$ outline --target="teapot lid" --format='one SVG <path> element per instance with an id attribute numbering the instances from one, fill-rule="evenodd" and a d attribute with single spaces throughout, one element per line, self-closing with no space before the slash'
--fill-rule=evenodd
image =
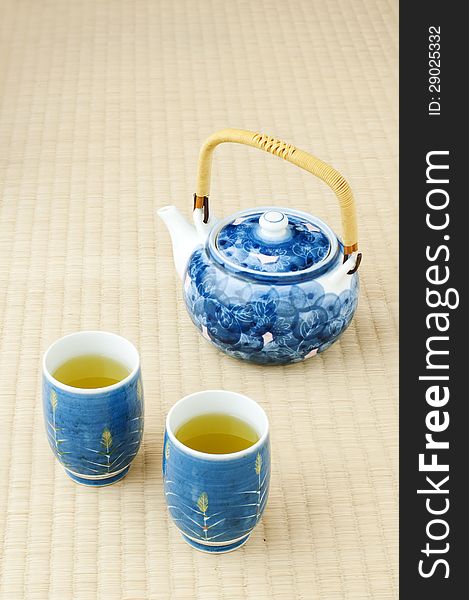
<path id="1" fill-rule="evenodd" d="M 263 207 L 240 212 L 217 224 L 211 232 L 208 242 L 208 251 L 217 262 L 225 268 L 252 278 L 263 279 L 301 277 L 302 279 L 316 277 L 336 262 L 339 252 L 339 244 L 337 238 L 330 228 L 319 219 L 301 211 L 281 208 Z"/>

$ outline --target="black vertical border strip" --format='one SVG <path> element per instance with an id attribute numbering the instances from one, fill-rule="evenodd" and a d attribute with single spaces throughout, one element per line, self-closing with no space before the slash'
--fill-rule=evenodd
<path id="1" fill-rule="evenodd" d="M 466 586 L 469 571 L 466 543 L 469 486 L 465 485 L 469 436 L 467 408 L 469 402 L 465 372 L 469 374 L 469 350 L 467 336 L 469 332 L 466 296 L 469 254 L 469 203 L 467 179 L 469 179 L 468 148 L 469 129 L 463 104 L 469 105 L 467 95 L 469 28 L 462 17 L 464 3 L 429 1 L 423 2 L 400 2 L 400 363 L 400 597 L 451 600 L 469 596 Z M 441 342 L 440 349 L 449 349 L 449 356 L 440 356 L 440 362 L 449 364 L 448 371 L 430 372 L 449 375 L 449 382 L 440 382 L 449 387 L 450 398 L 446 406 L 439 408 L 441 419 L 445 410 L 449 413 L 450 425 L 444 432 L 433 434 L 435 439 L 449 441 L 449 449 L 438 451 L 438 462 L 449 464 L 449 473 L 419 473 L 419 454 L 425 452 L 426 416 L 433 409 L 426 401 L 426 390 L 432 383 L 418 379 L 426 373 L 426 344 L 429 337 L 437 334 L 434 327 L 427 329 L 426 316 L 433 312 L 448 312 L 450 324 L 447 343 Z M 432 231 L 426 224 L 427 207 L 426 196 L 431 187 L 445 188 L 451 198 L 447 211 L 451 221 L 446 231 Z M 440 27 L 440 72 L 441 88 L 439 93 L 429 92 L 429 30 L 431 26 Z M 450 155 L 434 161 L 449 164 L 449 184 L 437 186 L 426 183 L 427 152 L 447 149 Z M 426 502 L 428 496 L 434 508 L 445 507 L 446 497 L 450 502 L 448 512 L 441 516 L 449 525 L 448 537 L 438 541 L 429 539 L 426 529 L 431 520 L 440 516 L 427 513 Z M 426 300 L 426 287 L 443 291 L 449 287 L 458 289 L 460 302 L 456 309 L 428 308 Z M 449 267 L 450 277 L 447 285 L 429 286 L 426 274 L 428 267 L 435 264 L 442 268 Z M 418 495 L 416 490 L 432 488 L 425 479 L 428 474 L 436 483 L 449 474 L 448 494 Z M 447 245 L 450 255 L 447 263 L 443 258 L 447 253 L 442 250 L 438 260 L 430 263 L 425 255 L 428 246 L 433 254 L 440 244 Z M 438 558 L 448 561 L 449 578 L 444 564 L 439 564 L 430 578 L 419 575 L 419 561 L 424 559 L 423 570 L 428 574 Z M 442 114 L 429 116 L 427 107 L 432 97 L 439 97 Z M 434 535 L 444 535 L 445 525 L 433 524 L 430 530 Z M 442 552 L 426 556 L 422 551 L 427 545 Z M 434 215 L 443 218 L 444 210 Z M 432 452 L 428 449 L 426 462 Z"/>

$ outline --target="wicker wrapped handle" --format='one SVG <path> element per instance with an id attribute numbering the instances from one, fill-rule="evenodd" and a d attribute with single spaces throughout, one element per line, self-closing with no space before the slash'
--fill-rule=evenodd
<path id="1" fill-rule="evenodd" d="M 224 129 L 213 134 L 207 138 L 201 149 L 199 157 L 196 192 L 194 196 L 194 208 L 204 208 L 204 222 L 208 222 L 209 214 L 209 204 L 208 199 L 210 191 L 212 156 L 215 149 L 221 143 L 229 142 L 243 144 L 264 150 L 281 158 L 317 176 L 330 186 L 338 198 L 341 210 L 343 233 L 344 253 L 347 257 L 358 249 L 355 203 L 351 189 L 345 179 L 332 167 L 323 161 L 292 145 L 266 135 L 245 130 L 233 129 Z"/>

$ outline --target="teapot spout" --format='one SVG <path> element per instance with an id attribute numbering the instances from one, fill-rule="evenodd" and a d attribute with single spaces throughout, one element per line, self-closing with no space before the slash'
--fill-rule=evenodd
<path id="1" fill-rule="evenodd" d="M 183 278 L 186 267 L 190 257 L 196 248 L 202 244 L 199 236 L 194 226 L 190 225 L 174 205 L 170 205 L 160 208 L 157 212 L 158 216 L 163 220 L 171 236 L 173 251 L 173 257 L 176 269 L 181 279 Z"/>

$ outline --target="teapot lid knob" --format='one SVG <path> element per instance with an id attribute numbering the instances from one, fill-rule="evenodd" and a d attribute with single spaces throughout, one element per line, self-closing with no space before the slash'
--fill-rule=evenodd
<path id="1" fill-rule="evenodd" d="M 263 213 L 259 218 L 260 234 L 264 239 L 273 240 L 279 240 L 283 239 L 287 236 L 289 223 L 288 218 L 284 213 L 274 210 L 270 210 Z"/>

